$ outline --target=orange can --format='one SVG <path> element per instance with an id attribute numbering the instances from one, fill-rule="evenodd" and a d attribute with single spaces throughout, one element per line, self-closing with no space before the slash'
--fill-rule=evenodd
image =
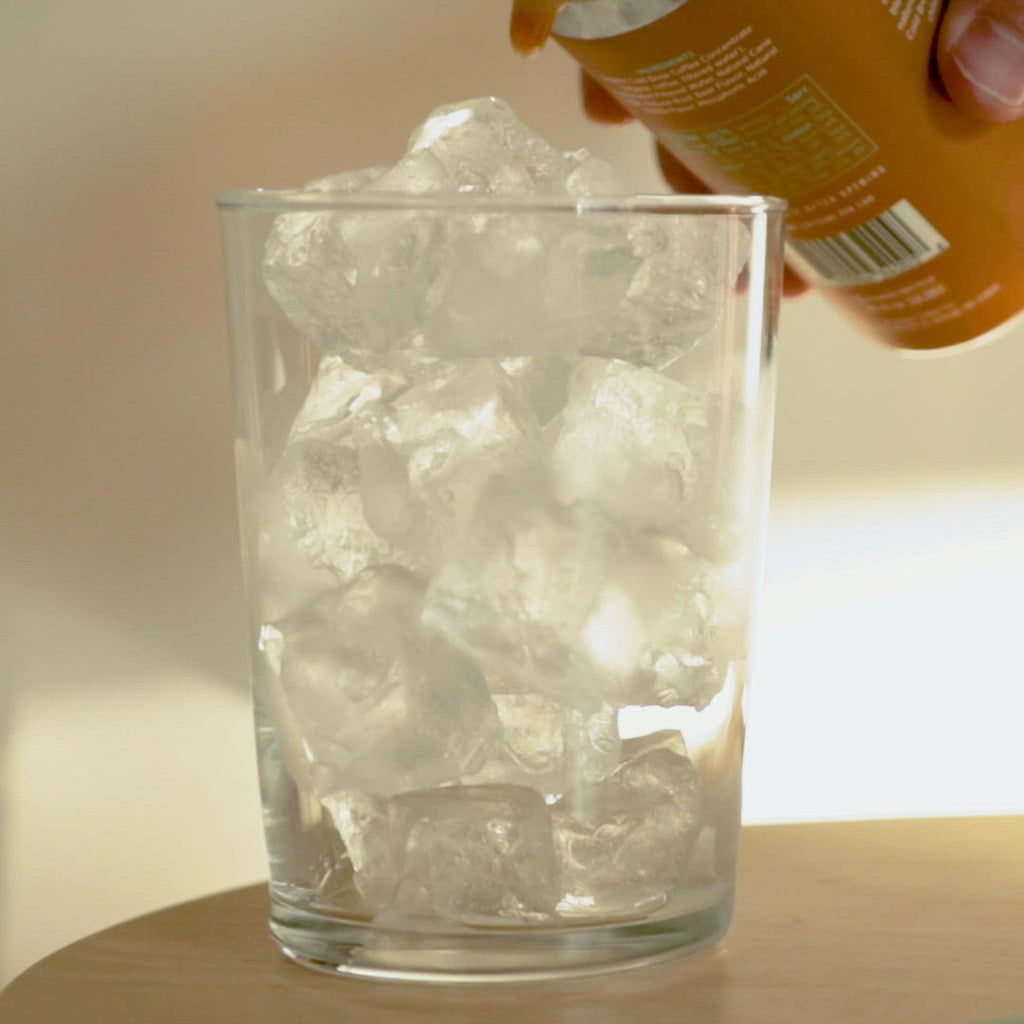
<path id="1" fill-rule="evenodd" d="M 969 119 L 944 98 L 931 79 L 931 46 L 942 8 L 941 0 L 842 0 L 837 4 L 789 0 L 670 0 L 646 5 L 656 20 L 610 34 L 597 8 L 614 9 L 614 0 L 577 1 L 561 11 L 553 30 L 556 40 L 679 159 L 717 192 L 751 191 L 782 196 L 789 201 L 788 250 L 792 265 L 888 342 L 905 349 L 929 350 L 994 336 L 1024 309 L 1024 122 L 991 126 Z"/>

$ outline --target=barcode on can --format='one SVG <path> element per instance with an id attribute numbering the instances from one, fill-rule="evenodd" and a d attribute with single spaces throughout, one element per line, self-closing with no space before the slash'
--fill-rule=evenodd
<path id="1" fill-rule="evenodd" d="M 790 242 L 790 246 L 824 282 L 839 286 L 853 286 L 885 280 L 926 262 L 949 248 L 949 243 L 908 200 L 902 199 L 881 214 L 846 231 L 816 239 Z"/>

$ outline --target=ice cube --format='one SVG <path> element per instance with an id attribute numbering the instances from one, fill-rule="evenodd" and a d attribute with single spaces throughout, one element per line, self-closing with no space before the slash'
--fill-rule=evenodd
<path id="1" fill-rule="evenodd" d="M 283 748 L 283 724 L 278 722 L 271 728 L 260 705 L 261 692 L 257 690 L 257 739 L 260 758 L 260 787 L 263 800 L 263 819 L 266 844 L 274 885 L 289 891 L 316 888 L 319 901 L 350 907 L 359 900 L 354 884 L 354 874 L 346 849 L 338 833 L 315 799 L 307 792 L 305 763 L 297 767 L 287 763 L 292 759 Z"/>
<path id="2" fill-rule="evenodd" d="M 525 211 L 518 214 L 475 214 L 470 218 L 450 218 L 452 242 L 446 264 L 447 273 L 422 324 L 423 344 L 426 351 L 451 358 L 478 356 L 505 358 L 526 355 L 568 355 L 587 349 L 595 332 L 606 330 L 608 318 L 624 300 L 631 273 L 631 251 L 617 232 L 581 229 L 572 213 L 546 220 Z"/>
<path id="3" fill-rule="evenodd" d="M 512 760 L 528 773 L 543 773 L 557 765 L 565 755 L 566 742 L 565 731 L 567 713 L 571 711 L 548 699 L 534 695 L 502 694 L 494 697 L 502 727 L 505 746 Z"/>
<path id="4" fill-rule="evenodd" d="M 381 402 L 369 407 L 357 423 L 356 434 L 364 507 L 368 521 L 381 535 L 428 564 L 435 564 L 459 542 L 461 531 L 489 478 L 530 465 L 540 457 L 540 438 L 536 418 L 500 367 L 481 361 L 462 364 L 440 364 L 424 367 L 416 384 L 390 402 Z"/>
<path id="5" fill-rule="evenodd" d="M 668 216 L 660 218 L 658 225 L 666 236 L 666 242 L 643 261 L 630 284 L 627 305 L 616 327 L 620 332 L 632 331 L 628 345 L 647 354 L 644 360 L 653 365 L 664 365 L 663 351 L 669 354 L 690 349 L 712 331 L 731 299 L 737 273 L 743 261 L 735 251 L 734 226 L 709 218 L 685 218 Z"/>
<path id="6" fill-rule="evenodd" d="M 422 326 L 430 313 L 438 305 L 451 260 L 450 228 L 447 219 L 437 211 L 412 209 L 408 210 L 376 210 L 349 214 L 342 222 L 341 232 L 352 258 L 354 271 L 350 293 L 353 316 L 360 326 L 360 335 L 351 339 L 350 349 L 357 359 L 372 359 L 379 353 L 420 344 Z"/>
<path id="7" fill-rule="evenodd" d="M 364 795 L 340 792 L 324 800 L 351 852 L 358 887 L 380 915 L 392 922 L 403 917 L 434 917 L 470 924 L 535 923 L 551 918 L 559 892 L 550 816 L 542 797 L 528 788 L 504 785 L 454 786 L 403 793 L 386 801 L 368 800 Z"/>
<path id="8" fill-rule="evenodd" d="M 309 211 L 278 216 L 268 240 L 263 270 L 268 289 L 297 329 L 330 352 L 342 352 L 359 365 L 393 349 L 428 345 L 445 354 L 478 354 L 486 349 L 505 356 L 549 350 L 565 332 L 537 303 L 544 298 L 545 255 L 553 226 L 540 217 L 493 215 L 464 218 L 413 208 L 402 210 Z M 412 136 L 407 153 L 392 167 L 329 176 L 306 187 L 321 192 L 435 194 L 475 192 L 486 195 L 584 195 L 618 190 L 610 166 L 583 150 L 564 154 L 525 126 L 504 101 L 488 97 L 438 108 Z"/>
<path id="9" fill-rule="evenodd" d="M 619 229 L 633 256 L 629 278 L 616 288 L 614 305 L 610 303 L 603 321 L 580 346 L 581 351 L 660 369 L 694 347 L 714 330 L 734 291 L 737 274 L 744 261 L 744 248 L 750 242 L 740 229 L 703 218 L 650 214 L 633 217 Z"/>
<path id="10" fill-rule="evenodd" d="M 268 290 L 299 332 L 315 340 L 328 351 L 341 351 L 347 344 L 357 340 L 362 331 L 357 311 L 353 308 L 352 295 L 356 266 L 343 235 L 344 216 L 333 211 L 312 211 L 281 214 L 275 221 L 266 245 L 263 273 Z M 362 191 L 383 174 L 384 168 L 375 167 L 316 179 L 305 186 L 308 191 L 351 193 Z"/>
<path id="11" fill-rule="evenodd" d="M 573 685 L 571 652 L 610 570 L 616 538 L 605 520 L 585 506 L 562 506 L 554 499 L 544 478 L 531 474 L 493 478 L 481 495 L 458 548 L 438 571 L 428 590 L 423 613 L 424 622 L 476 659 L 486 670 L 533 692 L 543 693 L 584 710 L 593 708 L 595 697 Z"/>
<path id="12" fill-rule="evenodd" d="M 566 178 L 573 168 L 562 152 L 549 144 L 522 123 L 506 102 L 493 96 L 436 108 L 410 138 L 408 152 L 412 155 L 427 152 L 439 162 L 461 191 L 472 191 L 490 194 L 564 194 Z"/>
<path id="13" fill-rule="evenodd" d="M 350 437 L 353 418 L 371 402 L 391 397 L 410 384 L 408 379 L 400 373 L 383 369 L 370 373 L 363 372 L 349 365 L 338 355 L 324 355 L 321 359 L 304 403 L 293 423 L 288 438 L 289 443 L 310 439 L 325 441 L 343 441 Z"/>
<path id="14" fill-rule="evenodd" d="M 438 159 L 436 155 L 428 151 L 410 151 L 368 186 L 367 191 L 391 193 L 426 194 L 453 192 L 458 190 L 456 182 Z"/>
<path id="15" fill-rule="evenodd" d="M 515 384 L 526 402 L 532 408 L 541 429 L 550 423 L 563 409 L 568 397 L 568 386 L 571 369 L 571 361 L 555 356 L 523 356 L 502 360 L 499 365 Z"/>
<path id="16" fill-rule="evenodd" d="M 359 491 L 359 472 L 356 451 L 352 445 L 319 440 L 305 440 L 288 446 L 269 480 L 261 521 L 262 544 L 261 563 L 268 574 L 286 574 L 297 565 L 330 570 L 340 581 L 347 581 L 368 566 L 393 561 L 393 551 L 367 524 Z"/>
<path id="17" fill-rule="evenodd" d="M 634 366 L 621 360 L 580 359 L 572 375 L 562 429 L 551 453 L 558 495 L 563 502 L 594 501 L 631 531 L 652 530 L 681 538 L 694 552 L 716 561 L 730 561 L 742 550 L 742 497 L 739 493 L 738 445 L 729 443 L 745 420 L 745 412 L 737 402 L 695 384 L 671 379 L 648 368 Z"/>
<path id="18" fill-rule="evenodd" d="M 675 802 L 696 820 L 700 817 L 698 776 L 686 753 L 685 739 L 677 730 L 667 729 L 646 736 L 636 737 L 623 741 L 622 748 L 623 762 L 613 775 L 627 801 L 647 804 L 667 799 Z M 622 794 L 612 796 L 611 803 L 615 803 Z"/>
<path id="19" fill-rule="evenodd" d="M 545 253 L 551 228 L 539 217 L 502 215 L 440 216 L 421 209 L 401 212 L 372 211 L 351 217 L 341 231 L 355 266 L 353 297 L 364 331 L 363 347 L 375 351 L 415 344 L 442 355 L 517 354 L 549 350 L 557 343 L 556 318 L 538 304 L 544 296 Z M 565 155 L 523 125 L 504 101 L 488 97 L 436 109 L 412 136 L 406 156 L 369 186 L 371 191 L 418 193 L 472 192 L 489 195 L 579 194 L 598 181 L 608 186 L 613 174 L 601 161 L 584 153 Z"/>
<path id="20" fill-rule="evenodd" d="M 604 349 L 609 328 L 625 303 L 632 278 L 641 262 L 635 251 L 624 221 L 612 215 L 593 214 L 573 224 L 559 224 L 560 232 L 549 240 L 543 305 L 544 317 L 563 332 L 558 347 L 573 352 L 588 352 Z"/>
<path id="21" fill-rule="evenodd" d="M 388 799 L 356 790 L 343 789 L 325 795 L 322 801 L 339 836 L 343 840 L 354 875 L 354 884 L 360 895 L 368 901 L 371 915 L 376 908 L 386 904 L 397 885 L 399 866 L 388 828 Z"/>
<path id="22" fill-rule="evenodd" d="M 467 216 L 452 215 L 448 221 L 451 242 L 446 260 L 446 276 L 439 284 L 436 300 L 422 322 L 423 345 L 426 351 L 453 359 L 484 355 L 495 358 L 545 352 L 557 352 L 569 345 L 545 306 L 548 251 L 553 241 L 552 225 L 526 210 L 515 215 L 474 212 Z"/>
<path id="23" fill-rule="evenodd" d="M 329 352 L 344 352 L 350 360 L 366 361 L 368 355 L 409 343 L 428 307 L 447 258 L 447 231 L 443 218 L 426 210 L 354 210 L 346 211 L 312 211 L 278 216 L 268 240 L 263 273 L 269 290 L 295 326 Z M 431 193 L 457 190 L 437 160 L 428 153 L 408 155 L 392 167 L 330 176 L 310 183 L 306 189 L 325 192 L 372 192 Z"/>
<path id="24" fill-rule="evenodd" d="M 586 148 L 565 154 L 571 169 L 566 180 L 566 190 L 570 195 L 578 197 L 608 196 L 620 194 L 624 191 L 620 178 L 611 165 L 602 159 L 594 156 Z"/>
<path id="25" fill-rule="evenodd" d="M 463 222 L 457 217 L 450 220 L 452 242 L 446 277 L 438 292 L 439 297 L 423 324 L 424 345 L 430 351 L 451 357 L 540 355 L 555 356 L 608 348 L 609 326 L 627 304 L 628 291 L 643 260 L 628 224 L 615 215 L 595 213 L 582 218 L 570 210 L 544 217 L 525 210 L 515 214 L 477 213 Z"/>
<path id="26" fill-rule="evenodd" d="M 466 263 L 478 261 L 481 269 L 497 282 L 504 281 L 520 282 L 539 280 L 544 269 L 545 227 L 540 218 L 526 213 L 518 215 L 477 213 L 473 217 L 470 230 L 465 241 L 471 243 Z"/>
<path id="27" fill-rule="evenodd" d="M 701 799 L 697 774 L 688 758 L 679 752 L 682 739 L 667 731 L 653 737 L 623 742 L 623 763 L 609 779 L 566 796 L 552 807 L 555 841 L 560 864 L 563 893 L 558 910 L 567 916 L 626 917 L 649 912 L 665 904 L 682 880 L 702 820 Z"/>
<path id="28" fill-rule="evenodd" d="M 465 781 L 474 783 L 497 782 L 528 786 L 545 795 L 562 793 L 582 781 L 590 782 L 606 777 L 618 766 L 620 748 L 615 710 L 606 703 L 589 715 L 540 695 L 527 693 L 492 693 L 501 726 L 500 739 L 481 769 Z"/>
<path id="29" fill-rule="evenodd" d="M 652 536 L 633 543 L 623 551 L 583 629 L 579 664 L 592 678 L 591 685 L 619 706 L 635 704 L 688 705 L 702 710 L 724 686 L 731 662 L 747 657 L 749 642 L 742 574 L 716 568 L 674 539 Z"/>
<path id="30" fill-rule="evenodd" d="M 388 171 L 388 167 L 384 165 L 378 165 L 367 168 L 345 171 L 317 178 L 306 183 L 303 187 L 303 191 L 350 194 L 362 191 L 369 188 Z"/>
<path id="31" fill-rule="evenodd" d="M 733 284 L 739 259 L 718 224 L 653 215 L 629 218 L 593 212 L 582 218 L 568 211 L 543 217 L 525 210 L 515 214 L 474 212 L 470 217 L 449 216 L 445 274 L 436 274 L 422 323 L 422 343 L 427 350 L 448 357 L 589 353 L 662 369 L 691 349 L 717 325 Z M 587 159 L 569 176 L 566 188 L 587 191 L 573 176 L 591 175 L 595 189 L 602 174 Z"/>
<path id="32" fill-rule="evenodd" d="M 313 767 L 313 783 L 320 794 L 343 788 L 355 788 L 379 795 L 451 781 L 477 769 L 498 733 L 497 717 L 483 678 L 468 661 L 438 638 L 424 634 L 418 625 L 424 585 L 409 572 L 394 565 L 365 570 L 347 587 L 323 594 L 305 610 L 276 625 L 281 635 L 279 674 L 284 696 L 303 736 Z"/>

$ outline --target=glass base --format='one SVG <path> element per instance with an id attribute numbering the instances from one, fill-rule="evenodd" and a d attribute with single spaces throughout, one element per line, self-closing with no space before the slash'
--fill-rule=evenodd
<path id="1" fill-rule="evenodd" d="M 689 955 L 711 947 L 723 937 L 731 922 L 733 907 L 732 888 L 717 890 L 716 897 L 701 907 L 654 919 L 601 925 L 506 928 L 465 928 L 458 930 L 440 925 L 413 930 L 331 917 L 272 900 L 270 932 L 284 954 L 298 964 L 327 973 L 405 981 L 463 983 L 533 981 L 573 977 L 644 966 Z"/>

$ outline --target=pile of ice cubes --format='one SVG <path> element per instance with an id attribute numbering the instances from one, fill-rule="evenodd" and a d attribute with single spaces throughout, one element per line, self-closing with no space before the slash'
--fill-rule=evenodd
<path id="1" fill-rule="evenodd" d="M 732 280 L 721 226 L 686 218 L 533 212 L 525 208 L 383 208 L 367 205 L 281 214 L 268 239 L 264 269 L 267 288 L 296 329 L 320 349 L 319 369 L 269 476 L 260 514 L 264 621 L 261 644 L 283 760 L 345 846 L 356 901 L 377 919 L 513 925 L 642 915 L 663 906 L 682 883 L 697 838 L 713 837 L 699 777 L 678 729 L 620 738 L 621 709 L 639 706 L 705 708 L 721 692 L 732 666 L 746 657 L 747 627 L 735 588 L 744 510 L 729 475 L 739 434 L 721 430 L 724 405 L 737 422 L 735 396 L 720 394 L 687 370 L 687 356 L 714 327 Z M 366 195 L 594 196 L 619 191 L 611 167 L 582 151 L 564 154 L 527 130 L 501 100 L 483 99 L 439 109 L 418 129 L 397 165 L 319 179 L 308 189 Z"/>

